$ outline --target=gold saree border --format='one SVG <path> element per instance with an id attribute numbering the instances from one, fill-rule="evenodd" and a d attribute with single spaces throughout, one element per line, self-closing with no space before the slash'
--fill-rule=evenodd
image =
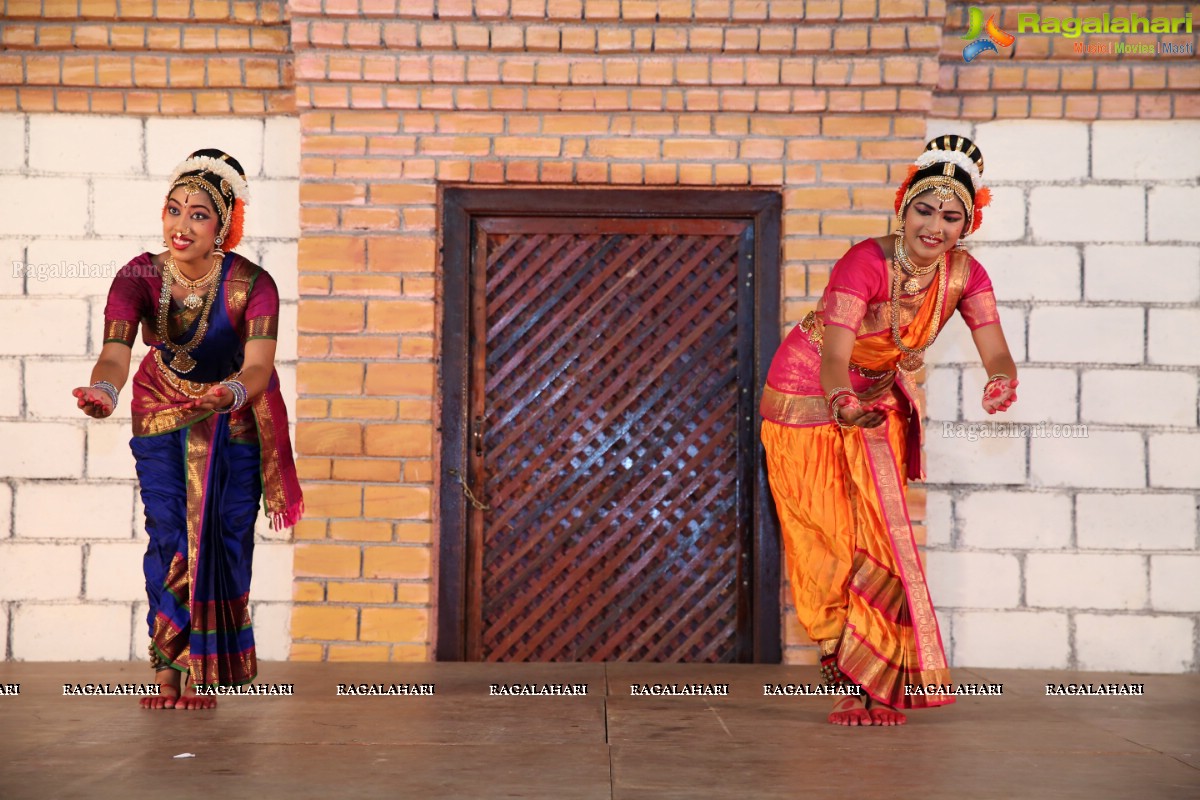
<path id="1" fill-rule="evenodd" d="M 938 625 L 906 509 L 900 475 L 893 459 L 886 430 L 891 423 L 888 419 L 879 427 L 862 429 L 862 436 L 875 484 L 876 491 L 906 594 L 922 672 L 947 670 L 947 665 Z"/>
<path id="2" fill-rule="evenodd" d="M 212 451 L 211 441 L 215 419 L 211 417 L 192 425 L 188 430 L 185 455 L 186 513 L 188 560 L 187 566 L 189 587 L 195 589 L 201 536 L 204 521 L 205 479 L 209 471 Z M 191 659 L 192 679 L 195 684 L 205 684 L 203 666 L 195 663 L 204 659 Z M 196 626 L 196 606 L 193 589 L 189 595 L 189 612 L 194 629 Z"/>

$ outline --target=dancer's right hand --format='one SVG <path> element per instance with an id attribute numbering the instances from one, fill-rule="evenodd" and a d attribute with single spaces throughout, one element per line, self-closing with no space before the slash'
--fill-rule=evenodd
<path id="1" fill-rule="evenodd" d="M 847 397 L 838 403 L 838 417 L 844 424 L 867 428 L 872 428 L 881 425 L 885 419 L 885 411 L 876 409 L 874 405 L 862 405 L 857 398 Z"/>
<path id="2" fill-rule="evenodd" d="M 88 416 L 99 419 L 109 417 L 114 410 L 109 397 L 104 391 L 90 387 L 78 387 L 72 390 L 72 394 L 77 400 L 77 404 Z"/>

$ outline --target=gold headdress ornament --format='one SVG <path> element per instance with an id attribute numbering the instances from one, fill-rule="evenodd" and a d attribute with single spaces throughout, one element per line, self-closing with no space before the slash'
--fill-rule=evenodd
<path id="1" fill-rule="evenodd" d="M 990 203 L 990 192 L 983 182 L 983 157 L 977 146 L 966 137 L 955 135 L 947 135 L 931 139 L 921 155 L 910 168 L 906 179 L 896 193 L 897 226 L 902 225 L 905 211 L 915 197 L 931 189 L 942 202 L 955 197 L 959 199 L 966 211 L 967 223 L 964 227 L 963 237 L 977 230 L 982 221 L 981 209 Z"/>
<path id="2" fill-rule="evenodd" d="M 244 220 L 244 207 L 249 200 L 249 189 L 241 165 L 228 154 L 216 149 L 203 149 L 193 153 L 176 167 L 172 174 L 168 195 L 179 186 L 185 186 L 192 192 L 202 191 L 212 199 L 221 223 L 221 227 L 216 240 L 218 248 L 232 249 L 241 239 Z"/>

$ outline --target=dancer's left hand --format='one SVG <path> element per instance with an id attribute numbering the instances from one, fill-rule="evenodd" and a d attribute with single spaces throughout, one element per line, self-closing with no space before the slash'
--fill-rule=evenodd
<path id="1" fill-rule="evenodd" d="M 213 411 L 223 410 L 233 404 L 233 394 L 228 388 L 218 385 L 211 388 L 202 396 L 193 400 L 184 406 L 184 409 L 197 409 Z"/>
<path id="2" fill-rule="evenodd" d="M 1001 411 L 1006 411 L 1017 399 L 1016 390 L 1018 379 L 1011 379 L 999 378 L 988 383 L 985 387 L 982 400 L 982 406 L 989 415 Z"/>

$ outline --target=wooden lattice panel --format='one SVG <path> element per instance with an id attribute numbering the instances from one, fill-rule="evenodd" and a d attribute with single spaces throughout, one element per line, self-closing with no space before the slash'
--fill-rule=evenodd
<path id="1" fill-rule="evenodd" d="M 739 345 L 748 315 L 739 313 L 739 270 L 745 275 L 749 222 L 736 220 L 630 220 L 495 218 L 479 221 L 473 254 L 473 407 L 483 419 L 476 432 L 474 472 L 490 510 L 474 512 L 470 527 L 468 653 L 479 660 L 569 660 L 735 661 L 740 618 L 747 619 L 745 594 L 739 592 L 741 557 L 749 539 L 738 513 L 739 479 L 746 455 L 739 453 Z"/>

